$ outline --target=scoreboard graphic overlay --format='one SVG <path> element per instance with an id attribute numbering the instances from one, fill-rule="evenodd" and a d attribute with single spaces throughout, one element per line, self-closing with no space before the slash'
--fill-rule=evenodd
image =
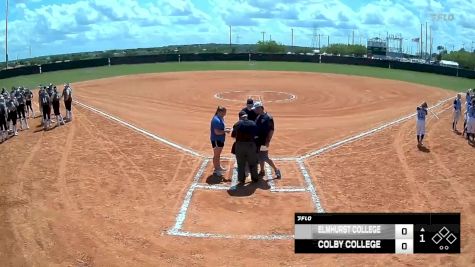
<path id="1" fill-rule="evenodd" d="M 295 253 L 388 253 L 403 254 L 426 253 L 460 253 L 460 213 L 323 213 L 295 213 Z"/>

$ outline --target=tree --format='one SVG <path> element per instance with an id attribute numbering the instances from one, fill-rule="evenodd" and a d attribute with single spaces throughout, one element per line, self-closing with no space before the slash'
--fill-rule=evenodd
<path id="1" fill-rule="evenodd" d="M 285 46 L 276 42 L 277 41 L 271 40 L 269 41 L 259 41 L 257 44 L 257 51 L 263 53 L 284 53 L 285 51 Z"/>
<path id="2" fill-rule="evenodd" d="M 339 55 L 337 54 L 343 55 L 362 56 L 366 54 L 367 50 L 365 46 L 361 45 L 357 45 L 337 44 L 333 44 L 328 47 L 323 48 L 322 51 L 323 52 L 330 54 Z"/>
<path id="3" fill-rule="evenodd" d="M 471 53 L 462 49 L 458 51 L 453 51 L 449 54 L 442 54 L 441 58 L 445 60 L 454 61 L 458 63 L 461 67 L 471 69 L 475 69 L 475 53 Z"/>

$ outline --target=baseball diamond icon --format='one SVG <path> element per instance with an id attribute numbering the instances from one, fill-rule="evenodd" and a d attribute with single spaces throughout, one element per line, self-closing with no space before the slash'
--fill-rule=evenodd
<path id="1" fill-rule="evenodd" d="M 452 233 L 444 226 L 444 227 L 439 230 L 432 238 L 432 241 L 436 244 L 440 243 L 444 238 L 448 243 L 452 244 L 457 240 L 456 236 Z"/>

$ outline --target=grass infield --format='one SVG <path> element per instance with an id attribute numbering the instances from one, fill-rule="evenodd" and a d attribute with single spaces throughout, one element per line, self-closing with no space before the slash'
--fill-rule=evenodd
<path id="1" fill-rule="evenodd" d="M 200 62 L 162 63 L 127 65 L 120 65 L 59 71 L 30 75 L 16 77 L 0 80 L 0 86 L 10 89 L 13 86 L 23 86 L 32 88 L 42 84 L 52 83 L 61 85 L 66 82 L 76 82 L 118 76 L 146 73 L 189 71 L 235 70 L 259 70 L 282 71 L 313 72 L 331 73 L 364 76 L 387 79 L 398 80 L 458 91 L 464 91 L 469 88 L 475 88 L 475 80 L 435 74 L 410 71 L 361 66 L 334 64 L 326 64 L 291 62 L 275 62 L 259 61 L 250 63 L 246 61 L 227 61 L 225 62 Z"/>

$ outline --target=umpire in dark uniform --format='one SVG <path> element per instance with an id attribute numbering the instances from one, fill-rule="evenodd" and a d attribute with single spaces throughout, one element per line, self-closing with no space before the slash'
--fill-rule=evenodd
<path id="1" fill-rule="evenodd" d="M 249 167 L 252 182 L 258 182 L 258 173 L 257 169 L 258 161 L 257 147 L 255 142 L 255 138 L 257 133 L 257 127 L 255 122 L 248 119 L 248 116 L 244 110 L 239 113 L 240 120 L 234 125 L 233 130 L 232 136 L 235 136 L 236 140 L 235 147 L 235 152 L 237 164 L 238 176 L 238 180 L 240 184 L 245 183 L 246 176 L 245 171 L 247 164 Z"/>
<path id="2" fill-rule="evenodd" d="M 254 103 L 253 99 L 249 98 L 247 101 L 246 106 L 241 111 L 241 112 L 245 112 L 247 115 L 247 119 L 253 121 L 255 121 L 257 117 L 257 113 L 255 111 L 253 107 L 254 107 Z"/>

